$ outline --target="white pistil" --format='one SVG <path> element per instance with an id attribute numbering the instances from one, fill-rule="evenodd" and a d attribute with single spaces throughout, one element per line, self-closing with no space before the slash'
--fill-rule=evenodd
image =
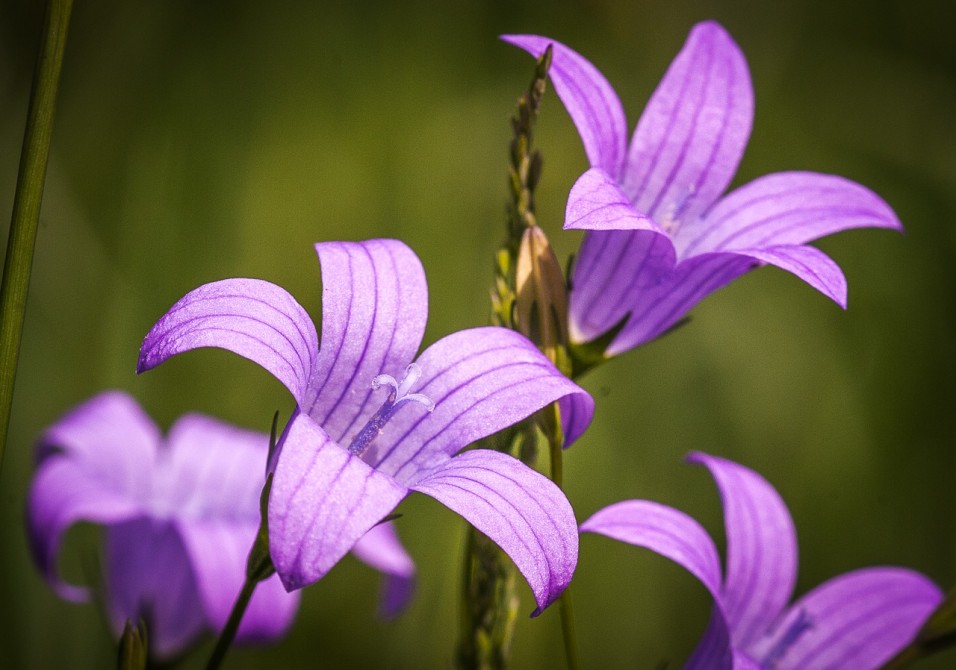
<path id="1" fill-rule="evenodd" d="M 409 402 L 416 402 L 424 406 L 428 412 L 434 411 L 435 403 L 424 394 L 408 392 L 421 376 L 422 372 L 420 366 L 414 363 L 410 363 L 400 383 L 392 375 L 384 374 L 376 376 L 372 381 L 372 388 L 377 389 L 387 385 L 392 389 L 384 403 L 357 435 L 349 446 L 349 452 L 360 457 L 382 432 L 386 424 L 400 406 Z"/>

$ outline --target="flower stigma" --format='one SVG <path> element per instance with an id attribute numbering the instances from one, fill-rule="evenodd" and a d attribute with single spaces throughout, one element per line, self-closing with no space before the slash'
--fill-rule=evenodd
<path id="1" fill-rule="evenodd" d="M 420 393 L 409 393 L 410 389 L 421 378 L 422 371 L 419 365 L 412 363 L 407 366 L 403 377 L 400 382 L 390 375 L 386 374 L 377 375 L 372 381 L 371 385 L 372 389 L 377 389 L 383 386 L 390 386 L 391 390 L 383 404 L 371 418 L 349 445 L 348 450 L 351 454 L 361 457 L 367 450 L 372 443 L 382 432 L 387 422 L 401 406 L 411 402 L 416 402 L 424 406 L 429 413 L 435 409 L 435 403 L 425 395 Z"/>

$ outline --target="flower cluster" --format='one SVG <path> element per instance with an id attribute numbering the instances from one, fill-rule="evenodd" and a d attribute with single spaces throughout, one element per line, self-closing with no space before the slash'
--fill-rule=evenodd
<path id="1" fill-rule="evenodd" d="M 303 307 L 284 289 L 261 279 L 231 278 L 199 286 L 175 303 L 145 335 L 136 372 L 149 371 L 177 354 L 206 346 L 227 350 L 258 364 L 287 387 L 297 405 L 277 440 L 197 414 L 181 417 L 165 437 L 133 399 L 122 392 L 106 392 L 76 407 L 42 434 L 26 511 L 32 557 L 57 593 L 68 600 L 88 600 L 92 590 L 64 582 L 55 565 L 64 535 L 78 521 L 104 526 L 102 583 L 97 591 L 117 636 L 129 621 L 145 620 L 154 658 L 172 659 L 204 633 L 228 632 L 230 615 L 241 614 L 247 586 L 255 589 L 235 634 L 238 641 L 275 640 L 289 628 L 298 606 L 298 590 L 323 578 L 349 551 L 385 575 L 381 612 L 394 616 L 410 601 L 416 567 L 398 539 L 391 514 L 408 494 L 422 492 L 456 512 L 505 551 L 532 589 L 538 614 L 562 596 L 578 566 L 579 532 L 597 533 L 655 551 L 687 569 L 714 597 L 712 619 L 687 668 L 876 668 L 909 643 L 943 596 L 925 576 L 902 568 L 868 568 L 836 577 L 789 605 L 796 580 L 797 548 L 793 520 L 776 490 L 757 473 L 723 458 L 694 452 L 689 460 L 705 466 L 716 481 L 724 506 L 727 552 L 724 570 L 711 536 L 693 519 L 678 510 L 641 499 L 606 506 L 578 527 L 573 507 L 559 485 L 516 457 L 480 441 L 504 431 L 511 445 L 540 429 L 553 447 L 552 462 L 587 430 L 595 400 L 554 363 L 591 347 L 590 363 L 644 344 L 671 329 L 703 298 L 759 265 L 776 265 L 846 307 L 846 281 L 835 261 L 807 243 L 831 233 L 858 227 L 902 228 L 891 208 L 867 188 L 840 177 L 806 172 L 771 173 L 726 194 L 750 135 L 754 106 L 749 70 L 740 49 L 718 23 L 695 26 L 642 114 L 629 144 L 624 111 L 612 87 L 589 61 L 560 42 L 528 34 L 502 38 L 540 58 L 535 105 L 526 104 L 519 125 L 528 143 L 546 69 L 580 134 L 590 166 L 570 190 L 564 227 L 586 231 L 572 276 L 566 280 L 528 206 L 511 246 L 522 252 L 501 262 L 502 285 L 515 300 L 498 305 L 513 329 L 495 326 L 460 330 L 421 349 L 428 313 L 428 289 L 421 261 L 404 242 L 390 239 L 315 244 L 323 280 L 321 332 Z M 530 202 L 534 154 L 515 150 L 515 177 Z M 250 568 L 259 550 L 266 554 L 262 572 Z"/>

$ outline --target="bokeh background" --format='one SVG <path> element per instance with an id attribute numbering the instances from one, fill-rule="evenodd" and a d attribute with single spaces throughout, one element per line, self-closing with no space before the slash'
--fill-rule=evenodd
<path id="1" fill-rule="evenodd" d="M 487 321 L 493 251 L 503 235 L 509 116 L 533 69 L 530 57 L 496 39 L 503 32 L 532 32 L 556 37 L 588 56 L 616 86 L 632 124 L 694 22 L 715 17 L 733 33 L 751 63 L 757 106 L 753 135 L 735 184 L 781 169 L 804 169 L 841 174 L 872 187 L 896 209 L 907 233 L 865 230 L 839 234 L 818 244 L 843 267 L 851 287 L 847 313 L 783 271 L 763 268 L 703 302 L 686 328 L 606 365 L 582 380 L 599 402 L 594 426 L 566 456 L 567 491 L 580 519 L 621 498 L 648 498 L 676 506 L 699 518 L 724 545 L 718 496 L 708 474 L 681 461 L 693 448 L 733 458 L 761 472 L 778 488 L 794 514 L 801 546 L 798 594 L 845 570 L 895 563 L 921 570 L 947 589 L 956 582 L 956 37 L 946 4 L 901 0 L 774 2 L 481 2 L 474 0 L 340 3 L 165 0 L 161 2 L 77 2 L 66 57 L 7 452 L 0 482 L 0 668 L 109 667 L 114 661 L 114 645 L 94 607 L 62 603 L 47 588 L 28 559 L 22 521 L 34 437 L 68 408 L 106 388 L 126 389 L 165 427 L 183 412 L 198 410 L 265 431 L 277 407 L 287 416 L 293 405 L 284 388 L 254 364 L 211 349 L 184 355 L 143 376 L 133 375 L 139 344 L 149 328 L 176 299 L 201 283 L 230 276 L 264 277 L 289 289 L 315 316 L 321 312 L 318 267 L 311 244 L 324 240 L 400 237 L 419 253 L 430 279 L 431 314 L 425 342 Z M 233 651 L 229 668 L 450 668 L 454 649 L 463 520 L 430 499 L 414 495 L 402 504 L 399 529 L 419 567 L 419 592 L 407 614 L 390 624 L 375 617 L 378 576 L 350 557 L 306 592 L 300 616 L 282 645 Z M 697 581 L 659 556 L 597 536 L 584 536 L 574 588 L 584 667 L 679 668 L 704 628 L 711 601 Z M 9 218 L 42 2 L 2 0 L 0 9 L 0 232 Z M 538 214 L 562 258 L 574 251 L 580 237 L 560 231 L 566 194 L 587 163 L 577 135 L 556 96 L 548 94 L 537 139 L 546 161 Z M 514 668 L 563 667 L 556 610 L 534 620 L 520 618 L 514 649 Z M 97 534 L 81 527 L 65 543 L 63 570 L 78 580 L 94 559 Z M 952 651 L 920 667 L 955 667 Z M 208 642 L 180 667 L 202 667 Z M 523 586 L 523 615 L 534 608 Z"/>

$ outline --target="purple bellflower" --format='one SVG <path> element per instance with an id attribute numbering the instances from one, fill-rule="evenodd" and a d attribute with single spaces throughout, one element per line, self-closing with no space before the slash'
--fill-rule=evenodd
<path id="1" fill-rule="evenodd" d="M 692 453 L 688 460 L 706 466 L 716 481 L 724 506 L 727 552 L 726 573 L 723 579 L 717 550 L 709 535 L 693 518 L 673 508 L 643 500 L 622 501 L 602 509 L 581 525 L 582 532 L 594 532 L 657 552 L 684 567 L 710 591 L 715 603 L 708 629 L 686 667 L 704 670 L 721 669 L 811 670 L 852 668 L 862 670 L 881 666 L 910 641 L 941 600 L 941 591 L 923 575 L 903 568 L 881 567 L 857 570 L 827 581 L 787 608 L 796 580 L 797 546 L 793 520 L 776 490 L 759 474 L 734 462 L 700 453 Z"/>
<path id="2" fill-rule="evenodd" d="M 506 550 L 531 586 L 540 612 L 567 587 L 576 565 L 578 543 L 575 516 L 565 496 L 552 482 L 514 458 L 492 450 L 478 449 L 457 453 L 473 442 L 507 427 L 560 399 L 569 443 L 590 423 L 593 399 L 559 372 L 529 341 L 516 332 L 491 326 L 457 332 L 432 344 L 415 360 L 427 318 L 427 284 L 419 258 L 404 244 L 395 240 L 317 243 L 323 283 L 322 341 L 306 311 L 282 288 L 258 279 L 229 279 L 201 286 L 178 301 L 145 337 L 138 367 L 140 373 L 183 351 L 205 346 L 227 349 L 256 362 L 277 377 L 292 393 L 298 405 L 277 445 L 268 517 L 272 560 L 287 590 L 299 588 L 321 579 L 360 538 L 413 490 L 428 494 L 467 519 Z"/>
<path id="3" fill-rule="evenodd" d="M 27 523 L 32 556 L 57 595 L 71 601 L 88 601 L 91 590 L 64 582 L 57 573 L 56 562 L 63 535 L 75 522 L 88 521 L 104 526 L 103 600 L 111 628 L 119 637 L 127 620 L 146 620 L 152 655 L 160 659 L 176 656 L 202 633 L 221 631 L 244 581 L 247 555 L 260 523 L 259 499 L 269 439 L 267 435 L 246 431 L 197 414 L 181 417 L 172 427 L 166 440 L 152 421 L 129 395 L 116 391 L 103 393 L 76 407 L 44 432 L 38 443 L 38 466 L 28 496 Z M 269 641 L 281 637 L 292 623 L 298 604 L 298 594 L 287 594 L 275 576 L 259 585 L 236 637 L 240 641 Z"/>
<path id="4" fill-rule="evenodd" d="M 571 340 L 586 344 L 619 327 L 605 354 L 614 355 L 650 341 L 676 324 L 697 302 L 753 268 L 770 263 L 792 273 L 846 308 L 846 280 L 834 261 L 807 242 L 838 231 L 861 227 L 902 228 L 891 208 L 870 190 L 840 177 L 808 172 L 783 172 L 764 176 L 720 198 L 734 175 L 750 135 L 753 115 L 753 93 L 746 59 L 730 36 L 714 21 L 697 24 L 645 108 L 628 147 L 624 111 L 614 89 L 592 64 L 569 48 L 553 40 L 533 35 L 505 35 L 502 39 L 539 57 L 550 43 L 554 48 L 550 76 L 581 137 L 591 168 L 578 179 L 569 194 L 564 228 L 587 230 L 573 273 L 569 298 Z"/>

